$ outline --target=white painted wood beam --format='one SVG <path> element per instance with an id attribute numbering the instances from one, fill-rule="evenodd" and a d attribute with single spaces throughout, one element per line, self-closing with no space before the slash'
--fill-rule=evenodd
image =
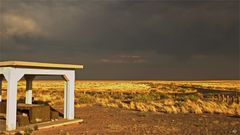
<path id="1" fill-rule="evenodd" d="M 74 119 L 74 97 L 75 81 L 75 71 L 72 71 L 64 75 L 65 81 L 64 99 L 64 118 L 68 119 L 69 120 Z"/>
<path id="2" fill-rule="evenodd" d="M 2 102 L 2 82 L 4 78 L 4 77 L 1 73 L 0 76 L 0 102 Z"/>
<path id="3" fill-rule="evenodd" d="M 23 73 L 18 72 L 15 68 L 8 68 L 4 74 L 5 77 L 8 82 L 7 93 L 7 101 L 6 118 L 6 130 L 8 131 L 15 130 L 16 128 L 16 123 L 17 105 L 17 82 L 23 77 Z"/>
<path id="4" fill-rule="evenodd" d="M 24 77 L 26 81 L 26 90 L 25 103 L 28 104 L 32 104 L 32 83 L 35 77 L 36 76 L 30 75 L 25 75 Z"/>

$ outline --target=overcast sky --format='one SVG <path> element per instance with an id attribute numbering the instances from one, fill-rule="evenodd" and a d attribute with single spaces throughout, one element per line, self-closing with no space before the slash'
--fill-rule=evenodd
<path id="1" fill-rule="evenodd" d="M 136 79 L 187 80 L 192 79 L 196 80 L 203 79 L 240 79 L 239 49 L 240 43 L 239 19 L 240 11 L 240 4 L 239 0 L 85 0 L 0 0 L 0 6 L 1 10 L 0 19 L 0 60 L 17 60 L 47 62 L 61 63 L 84 64 L 86 68 L 82 71 L 77 71 L 77 79 Z"/>

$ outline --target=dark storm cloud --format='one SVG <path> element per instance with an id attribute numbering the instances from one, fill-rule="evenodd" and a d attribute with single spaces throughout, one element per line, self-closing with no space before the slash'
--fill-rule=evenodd
<path id="1" fill-rule="evenodd" d="M 69 0 L 54 0 L 50 1 L 40 0 L 36 1 L 28 0 L 19 1 L 13 0 L 9 1 L 2 1 L 1 6 L 5 17 L 2 30 L 6 37 L 2 36 L 1 38 L 4 44 L 3 49 L 3 55 L 5 60 L 15 60 L 13 59 L 51 62 L 74 63 L 82 63 L 86 64 L 88 68 L 82 74 L 84 78 L 89 79 L 192 79 L 239 79 L 239 1 L 209 0 L 182 0 L 178 1 L 174 0 L 153 0 L 149 1 L 145 0 L 133 0 L 129 1 L 121 0 L 97 0 L 91 1 Z"/>

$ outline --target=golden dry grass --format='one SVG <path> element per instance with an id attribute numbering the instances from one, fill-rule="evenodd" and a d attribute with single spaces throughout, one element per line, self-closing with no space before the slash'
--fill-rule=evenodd
<path id="1" fill-rule="evenodd" d="M 125 92 L 148 92 L 151 90 L 156 90 L 157 92 L 172 93 L 180 92 L 180 93 L 186 90 L 193 92 L 196 90 L 192 89 L 180 89 L 179 86 L 185 86 L 195 88 L 193 87 L 215 90 L 240 91 L 240 80 L 228 80 L 224 81 L 218 80 L 220 81 L 76 81 L 75 87 L 75 91 L 85 91 L 85 92 L 89 91 L 93 92 L 94 91 L 104 91 Z M 42 90 L 42 91 L 46 90 L 63 91 L 64 85 L 64 81 L 59 81 L 53 80 L 49 81 L 41 80 L 36 80 L 33 84 L 33 88 L 36 90 Z M 25 89 L 25 81 L 19 81 L 18 84 L 18 89 Z M 6 89 L 6 82 L 3 82 L 3 89 Z"/>
<path id="2" fill-rule="evenodd" d="M 86 104 L 99 104 L 103 106 L 109 107 L 113 107 L 143 111 L 163 112 L 168 113 L 216 113 L 236 115 L 240 115 L 240 105 L 237 103 L 232 103 L 220 102 L 213 100 L 205 99 L 202 94 L 197 93 L 197 88 L 201 88 L 211 90 L 236 91 L 240 92 L 240 81 L 238 80 L 233 81 L 229 80 L 230 81 L 76 81 L 75 92 L 75 97 L 76 107 L 80 107 Z M 34 100 L 49 101 L 52 106 L 63 105 L 63 97 L 64 81 L 54 81 L 34 81 L 33 86 L 33 94 Z M 20 81 L 18 84 L 18 98 L 24 97 L 25 91 L 25 81 Z M 6 98 L 6 82 L 3 83 L 3 98 L 7 99 Z M 180 94 L 192 94 L 194 95 L 179 97 L 173 96 L 173 94 Z"/>

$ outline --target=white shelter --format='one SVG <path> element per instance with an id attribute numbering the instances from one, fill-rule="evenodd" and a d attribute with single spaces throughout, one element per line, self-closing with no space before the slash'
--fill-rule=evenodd
<path id="1" fill-rule="evenodd" d="M 35 76 L 44 75 L 56 75 L 61 76 L 63 77 L 65 81 L 64 98 L 64 118 L 69 120 L 74 119 L 74 96 L 75 74 L 75 70 L 78 69 L 83 69 L 83 65 L 74 65 L 62 64 L 42 63 L 34 62 L 12 61 L 6 61 L 4 62 L 0 62 L 0 103 L 2 100 L 2 80 L 5 78 L 8 83 L 7 88 L 7 96 L 6 119 L 6 128 L 8 131 L 17 129 L 16 128 L 16 124 L 17 104 L 17 84 L 20 79 L 24 77 L 26 80 L 26 98 L 25 103 L 28 104 L 32 104 L 32 82 Z"/>

